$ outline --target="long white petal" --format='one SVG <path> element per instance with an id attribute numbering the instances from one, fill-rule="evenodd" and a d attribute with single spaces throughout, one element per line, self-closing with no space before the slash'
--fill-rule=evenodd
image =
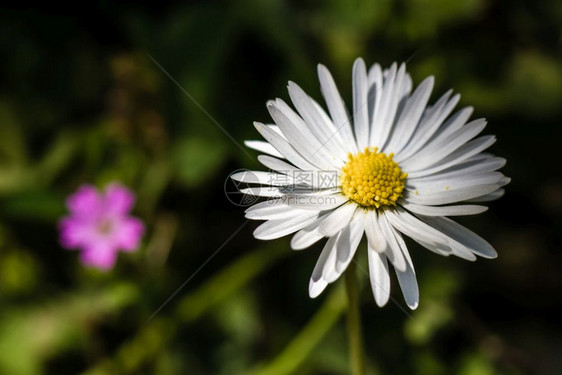
<path id="1" fill-rule="evenodd" d="M 431 251 L 443 256 L 454 255 L 466 260 L 475 261 L 476 258 L 471 249 L 467 248 L 465 245 L 430 225 L 426 222 L 413 216 L 399 207 L 398 208 L 394 211 L 388 211 L 387 216 L 392 225 L 399 231 L 410 237 Z"/>
<path id="2" fill-rule="evenodd" d="M 438 111 L 429 110 L 429 114 L 423 118 L 419 127 L 409 143 L 402 151 L 397 153 L 395 160 L 400 163 L 410 158 L 415 156 L 418 151 L 438 132 L 440 128 L 446 129 L 450 132 L 456 131 L 465 124 L 472 114 L 473 108 L 469 106 L 458 111 L 450 117 L 443 123 L 445 119 L 450 113 L 461 97 L 457 94 L 445 105 Z"/>
<path id="3" fill-rule="evenodd" d="M 295 250 L 301 250 L 310 246 L 324 237 L 331 237 L 337 235 L 343 228 L 347 226 L 352 218 L 356 208 L 356 204 L 344 204 L 336 209 L 325 214 L 318 218 L 319 219 L 305 227 L 295 234 L 291 241 L 291 247 Z"/>
<path id="4" fill-rule="evenodd" d="M 429 144 L 420 152 L 416 154 L 415 158 L 410 159 L 400 164 L 402 168 L 412 171 L 422 170 L 432 165 L 441 160 L 475 137 L 485 128 L 486 124 L 485 120 L 481 119 L 473 121 L 447 137 L 433 141 Z"/>
<path id="5" fill-rule="evenodd" d="M 299 230 L 317 219 L 319 213 L 313 212 L 307 212 L 305 213 L 296 215 L 286 219 L 278 219 L 270 220 L 257 227 L 253 234 L 256 239 L 265 240 L 269 240 L 279 238 Z"/>
<path id="6" fill-rule="evenodd" d="M 371 128 L 375 114 L 375 109 L 379 104 L 381 98 L 383 81 L 383 76 L 381 68 L 379 64 L 373 64 L 369 70 L 368 75 L 368 84 L 369 88 L 368 95 L 368 105 L 369 123 L 369 127 Z M 372 132 L 370 128 L 369 142 L 371 140 L 371 136 Z"/>
<path id="7" fill-rule="evenodd" d="M 314 135 L 323 146 L 335 155 L 338 160 L 345 161 L 347 154 L 345 145 L 333 124 L 332 120 L 328 117 L 320 106 L 301 89 L 298 85 L 293 82 L 289 82 L 288 89 L 291 99 L 295 107 L 303 119 Z"/>
<path id="8" fill-rule="evenodd" d="M 485 212 L 489 207 L 477 205 L 465 205 L 443 206 L 434 206 L 420 205 L 408 202 L 403 202 L 402 205 L 405 209 L 415 213 L 430 216 L 452 216 L 473 215 Z"/>
<path id="9" fill-rule="evenodd" d="M 323 95 L 331 117 L 338 133 L 349 149 L 349 152 L 356 153 L 358 150 L 356 142 L 353 134 L 349 117 L 342 99 L 332 76 L 328 70 L 324 65 L 320 64 L 318 66 L 318 75 Z"/>
<path id="10" fill-rule="evenodd" d="M 259 155 L 258 160 L 265 166 L 282 174 L 286 175 L 291 178 L 294 184 L 303 185 L 307 185 L 323 189 L 330 188 L 337 188 L 339 181 L 339 177 L 340 171 L 304 171 L 282 160 L 266 155 Z"/>
<path id="11" fill-rule="evenodd" d="M 280 158 L 284 158 L 284 156 L 278 151 L 269 143 L 264 141 L 254 140 L 248 140 L 243 142 L 248 147 L 257 151 Z"/>
<path id="12" fill-rule="evenodd" d="M 383 75 L 383 79 L 382 86 L 377 90 L 377 94 L 381 98 L 375 102 L 374 114 L 371 120 L 370 139 L 370 145 L 383 145 L 385 140 L 383 137 L 384 129 L 384 122 L 390 107 L 394 88 L 394 83 L 396 75 L 397 67 L 396 63 L 393 63 L 391 67 Z M 391 76 L 391 79 L 387 78 Z"/>
<path id="13" fill-rule="evenodd" d="M 333 188 L 323 189 L 300 186 L 294 186 L 289 186 L 278 187 L 268 186 L 256 186 L 240 189 L 240 193 L 254 196 L 267 197 L 271 198 L 272 197 L 280 198 L 287 195 L 294 196 L 305 196 L 310 195 L 327 197 L 333 195 L 341 195 L 340 191 Z"/>
<path id="14" fill-rule="evenodd" d="M 481 185 L 489 185 L 493 184 L 500 185 L 505 178 L 504 174 L 497 172 L 487 172 L 482 174 L 451 177 L 439 179 L 411 179 L 407 181 L 406 189 L 413 190 L 418 190 L 419 194 L 426 193 L 424 194 L 448 190 L 453 190 Z"/>
<path id="15" fill-rule="evenodd" d="M 475 176 L 483 173 L 495 171 L 499 169 L 505 165 L 506 161 L 504 158 L 483 156 L 481 154 L 477 154 L 461 163 L 435 174 L 416 178 L 408 178 L 409 183 L 415 183 L 419 181 L 435 181 L 451 179 L 462 177 Z"/>
<path id="16" fill-rule="evenodd" d="M 258 122 L 254 122 L 254 125 L 260 134 L 280 153 L 288 160 L 293 164 L 298 167 L 302 170 L 318 170 L 318 167 L 310 163 L 291 146 L 288 141 L 265 125 Z"/>
<path id="17" fill-rule="evenodd" d="M 378 214 L 376 210 L 364 210 L 365 220 L 365 228 L 366 236 L 371 247 L 373 249 L 381 254 L 385 252 L 387 248 L 387 243 L 381 229 L 377 218 Z"/>
<path id="18" fill-rule="evenodd" d="M 394 77 L 390 76 L 389 79 L 390 83 L 387 90 L 387 82 L 385 81 L 383 92 L 383 96 L 381 100 L 381 107 L 383 106 L 384 110 L 377 114 L 375 118 L 376 120 L 372 130 L 377 131 L 377 135 L 374 139 L 371 137 L 373 144 L 381 145 L 385 145 L 387 141 L 393 125 L 398 107 L 403 94 L 402 87 L 405 80 L 405 66 L 403 63 Z"/>
<path id="19" fill-rule="evenodd" d="M 378 215 L 378 221 L 383 234 L 388 245 L 387 251 L 385 253 L 391 262 L 397 270 L 405 271 L 407 267 L 407 263 L 399 243 L 398 243 L 394 234 L 392 230 L 391 225 L 388 221 L 385 215 Z"/>
<path id="20" fill-rule="evenodd" d="M 496 184 L 491 184 L 489 185 L 479 185 L 461 188 L 453 190 L 447 190 L 425 193 L 408 190 L 407 189 L 404 197 L 406 201 L 417 204 L 426 205 L 444 205 L 464 201 L 488 194 L 498 189 L 500 186 Z"/>
<path id="21" fill-rule="evenodd" d="M 323 141 L 328 145 L 331 144 L 334 149 L 339 147 L 341 152 L 342 152 L 343 160 L 345 160 L 350 149 L 348 143 L 341 137 L 339 128 L 337 128 L 332 120 L 321 105 L 312 98 L 310 100 L 316 109 L 318 114 L 321 118 L 323 123 L 327 124 L 328 130 L 324 137 L 329 137 Z"/>
<path id="22" fill-rule="evenodd" d="M 341 275 L 349 265 L 359 245 L 364 233 L 364 219 L 362 214 L 355 214 L 349 225 L 342 233 L 338 241 L 337 250 L 337 254 L 336 271 Z"/>
<path id="23" fill-rule="evenodd" d="M 443 256 L 447 256 L 452 254 L 451 244 L 446 236 L 431 226 L 405 211 L 402 208 L 398 207 L 396 209 L 388 212 L 386 216 L 393 226 L 398 230 L 422 245 L 431 251 Z"/>
<path id="24" fill-rule="evenodd" d="M 293 207 L 306 210 L 317 210 L 315 211 L 331 210 L 336 208 L 340 206 L 349 201 L 349 198 L 341 194 L 335 194 L 328 196 L 304 196 L 294 195 L 296 196 L 287 195 L 284 199 L 285 203 Z"/>
<path id="25" fill-rule="evenodd" d="M 376 302 L 379 307 L 383 307 L 388 301 L 390 297 L 390 287 L 391 289 L 387 258 L 384 254 L 380 254 L 369 246 L 368 252 L 369 272 L 372 291 Z"/>
<path id="26" fill-rule="evenodd" d="M 283 193 L 279 187 L 266 186 L 262 187 L 251 187 L 240 189 L 240 193 L 252 196 L 255 196 L 271 198 L 278 198 L 282 197 L 285 193 Z"/>
<path id="27" fill-rule="evenodd" d="M 296 150 L 312 164 L 324 170 L 330 170 L 338 167 L 338 164 L 334 162 L 335 158 L 314 136 L 301 118 L 291 110 L 289 106 L 279 99 L 275 101 L 268 102 L 267 108 L 272 118 L 279 127 L 293 148 Z"/>
<path id="28" fill-rule="evenodd" d="M 412 136 L 416 128 L 429 99 L 434 83 L 434 79 L 432 76 L 427 78 L 419 85 L 410 98 L 406 101 L 405 106 L 399 117 L 389 142 L 385 149 L 386 150 L 394 153 L 401 150 L 408 142 Z"/>
<path id="29" fill-rule="evenodd" d="M 503 189 L 499 189 L 489 194 L 484 195 L 477 198 L 471 199 L 466 201 L 466 202 L 477 203 L 484 202 L 488 202 L 496 200 L 503 196 L 505 194 L 505 190 Z"/>
<path id="30" fill-rule="evenodd" d="M 346 203 L 333 211 L 324 217 L 318 223 L 318 228 L 320 232 L 324 234 L 324 236 L 330 237 L 341 231 L 349 223 L 357 209 L 357 205 L 353 203 Z"/>
<path id="31" fill-rule="evenodd" d="M 290 175 L 296 172 L 302 171 L 302 170 L 287 162 L 271 156 L 265 155 L 259 155 L 258 160 L 266 167 L 277 172 Z"/>
<path id="32" fill-rule="evenodd" d="M 406 302 L 409 308 L 413 310 L 418 307 L 419 299 L 419 292 L 418 285 L 415 274 L 412 268 L 408 266 L 405 271 L 401 271 L 397 268 L 395 269 L 398 281 Z"/>
<path id="33" fill-rule="evenodd" d="M 366 68 L 364 61 L 360 58 L 355 60 L 352 71 L 353 93 L 353 119 L 356 139 L 359 149 L 362 150 L 369 146 L 369 131 L 368 104 L 367 100 L 368 90 L 368 84 Z"/>
<path id="34" fill-rule="evenodd" d="M 319 230 L 317 226 L 311 227 L 308 226 L 295 233 L 291 240 L 290 245 L 293 250 L 302 250 L 307 248 L 311 246 L 325 237 L 323 233 Z"/>
<path id="35" fill-rule="evenodd" d="M 315 298 L 322 293 L 322 292 L 328 284 L 323 278 L 322 275 L 327 262 L 332 252 L 336 252 L 334 248 L 337 240 L 337 236 L 329 238 L 324 247 L 313 270 L 309 284 L 309 294 L 311 298 Z"/>
<path id="36" fill-rule="evenodd" d="M 245 217 L 249 219 L 256 220 L 262 220 L 281 219 L 288 218 L 297 214 L 304 214 L 308 211 L 298 209 L 290 206 L 284 203 L 282 199 L 271 199 L 266 201 L 258 203 L 246 209 L 245 213 Z"/>
<path id="37" fill-rule="evenodd" d="M 406 167 L 402 170 L 407 173 L 409 178 L 416 178 L 431 175 L 446 169 L 460 163 L 490 147 L 495 142 L 496 138 L 490 135 L 488 136 L 482 136 L 470 141 L 459 148 L 448 156 L 427 169 L 416 171 L 409 171 Z"/>
<path id="38" fill-rule="evenodd" d="M 465 246 L 475 254 L 485 258 L 493 258 L 497 257 L 497 253 L 493 247 L 486 241 L 478 235 L 450 219 L 443 217 L 438 217 L 420 216 L 421 219 L 427 223 Z"/>
<path id="39" fill-rule="evenodd" d="M 246 183 L 251 183 L 267 185 L 276 186 L 283 186 L 294 185 L 295 183 L 292 177 L 284 174 L 275 173 L 260 171 L 243 171 L 234 173 L 230 176 L 233 180 Z"/>

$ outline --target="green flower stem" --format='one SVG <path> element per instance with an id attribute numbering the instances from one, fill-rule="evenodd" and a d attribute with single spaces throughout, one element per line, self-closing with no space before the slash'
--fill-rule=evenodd
<path id="1" fill-rule="evenodd" d="M 277 357 L 263 367 L 260 367 L 248 372 L 253 375 L 283 375 L 296 373 L 298 369 L 305 361 L 313 350 L 336 323 L 345 310 L 346 304 L 345 294 L 343 287 L 337 286 L 318 311 L 308 323 Z"/>
<path id="2" fill-rule="evenodd" d="M 350 354 L 352 375 L 365 375 L 365 365 L 360 316 L 360 307 L 356 269 L 356 264 L 352 261 L 349 265 L 345 273 L 346 289 L 348 300 L 347 322 L 348 330 Z"/>

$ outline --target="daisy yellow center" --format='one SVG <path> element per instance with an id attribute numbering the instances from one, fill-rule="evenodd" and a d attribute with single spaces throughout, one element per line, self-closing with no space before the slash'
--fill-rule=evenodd
<path id="1" fill-rule="evenodd" d="M 405 184 L 406 174 L 402 172 L 398 164 L 393 159 L 393 154 L 388 154 L 378 152 L 378 148 L 366 148 L 364 152 L 358 153 L 354 155 L 348 153 L 348 162 L 342 167 L 340 179 L 341 187 L 343 194 L 361 206 L 368 208 L 372 207 L 379 208 L 385 206 L 395 206 L 397 201 L 402 195 Z"/>

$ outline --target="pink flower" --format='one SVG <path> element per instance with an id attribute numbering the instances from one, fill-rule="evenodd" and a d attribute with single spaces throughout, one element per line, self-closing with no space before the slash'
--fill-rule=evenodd
<path id="1" fill-rule="evenodd" d="M 129 215 L 136 197 L 132 191 L 121 185 L 115 183 L 106 187 L 105 192 L 99 192 L 94 186 L 88 185 L 81 186 L 76 193 L 68 197 L 66 203 L 71 214 L 61 219 L 59 223 L 61 245 L 68 249 L 81 249 L 81 260 L 84 265 L 106 270 L 111 269 L 115 264 L 118 250 L 132 252 L 137 250 L 144 231 L 144 226 L 142 221 Z"/>

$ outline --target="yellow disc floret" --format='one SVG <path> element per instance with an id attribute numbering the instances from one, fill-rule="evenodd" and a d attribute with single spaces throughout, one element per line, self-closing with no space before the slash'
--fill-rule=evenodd
<path id="1" fill-rule="evenodd" d="M 392 153 L 388 155 L 378 152 L 378 148 L 366 148 L 365 151 L 354 155 L 348 153 L 348 161 L 342 168 L 340 179 L 343 194 L 361 206 L 369 208 L 372 207 L 379 208 L 385 206 L 395 206 L 397 201 L 402 195 L 405 184 L 406 174 L 402 172 L 398 164 L 394 161 Z"/>

